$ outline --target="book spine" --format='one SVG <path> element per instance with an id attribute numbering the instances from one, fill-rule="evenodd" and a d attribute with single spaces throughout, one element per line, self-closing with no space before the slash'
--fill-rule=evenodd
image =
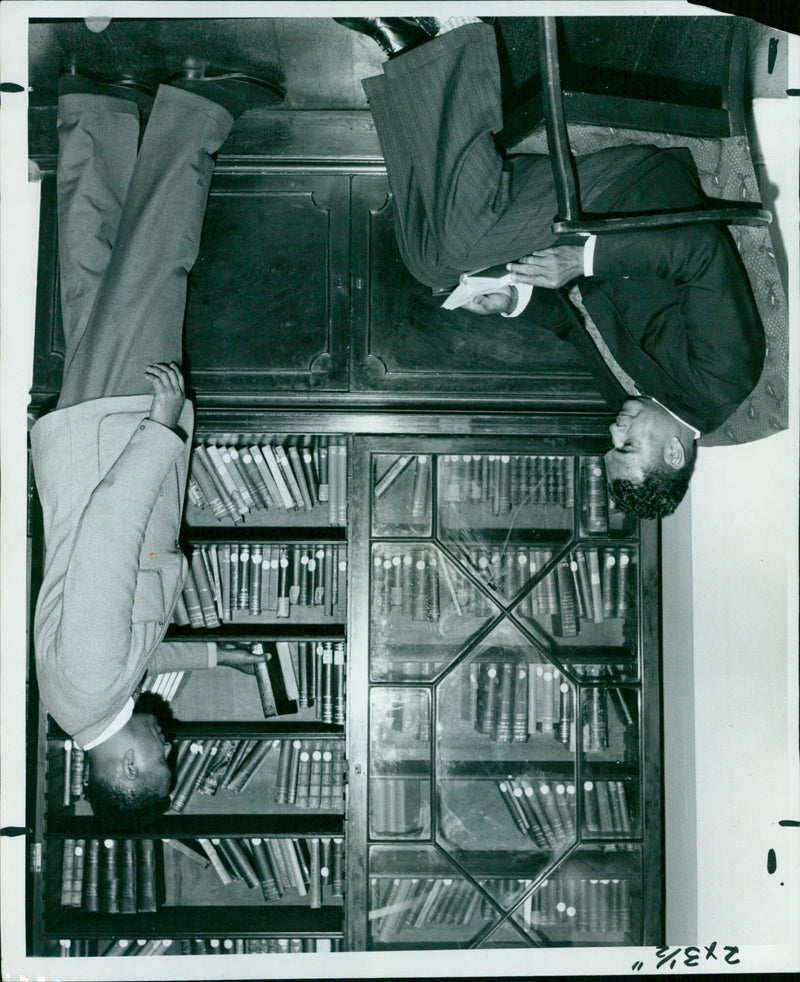
<path id="1" fill-rule="evenodd" d="M 280 740 L 260 740 L 241 766 L 228 782 L 228 789 L 235 793 L 240 793 L 244 791 L 266 759 L 270 752 L 280 744 Z"/>
<path id="2" fill-rule="evenodd" d="M 254 663 L 254 666 L 259 695 L 261 701 L 262 709 L 265 718 L 269 718 L 278 714 L 275 697 L 268 669 L 266 660 Z M 254 653 L 262 653 L 264 648 L 258 644 L 254 646 Z M 262 647 L 261 652 L 255 650 L 258 647 Z"/>
<path id="3" fill-rule="evenodd" d="M 84 874 L 82 904 L 83 909 L 89 912 L 98 913 L 100 908 L 99 901 L 100 839 L 88 839 L 86 845 L 86 856 L 84 866 Z"/>
<path id="4" fill-rule="evenodd" d="M 584 502 L 586 529 L 592 533 L 604 533 L 608 531 L 608 507 L 604 467 L 602 457 L 587 457 L 584 462 Z"/>
<path id="5" fill-rule="evenodd" d="M 284 500 L 263 452 L 262 448 L 255 443 L 247 449 L 252 460 L 252 464 L 259 477 L 258 489 L 263 499 L 270 508 L 274 508 L 278 510 L 285 509 Z"/>
<path id="6" fill-rule="evenodd" d="M 206 446 L 205 451 L 215 470 L 221 484 L 224 488 L 227 496 L 233 504 L 233 509 L 236 515 L 237 519 L 245 515 L 249 510 L 244 502 L 237 486 L 224 458 L 227 454 L 223 455 L 219 447 L 212 446 Z"/>
<path id="7" fill-rule="evenodd" d="M 244 503 L 248 510 L 258 507 L 257 496 L 237 449 L 232 447 L 227 449 L 227 454 L 223 453 L 223 459 L 238 489 Z"/>
<path id="8" fill-rule="evenodd" d="M 120 913 L 119 898 L 119 882 L 117 872 L 118 841 L 114 839 L 105 839 L 102 844 L 101 855 L 100 883 L 101 887 L 100 896 L 102 913 Z"/>
<path id="9" fill-rule="evenodd" d="M 302 507 L 309 511 L 313 508 L 314 504 L 306 478 L 306 474 L 303 465 L 298 449 L 296 445 L 289 445 L 286 449 L 286 454 L 300 495 Z"/>
<path id="10" fill-rule="evenodd" d="M 376 481 L 373 491 L 374 498 L 377 499 L 383 496 L 402 473 L 415 458 L 411 455 L 401 455 L 394 460 L 383 474 L 380 479 Z"/>
<path id="11" fill-rule="evenodd" d="M 311 752 L 306 748 L 299 750 L 299 762 L 297 770 L 297 775 L 296 786 L 290 790 L 287 800 L 292 801 L 297 807 L 304 808 L 309 807 L 310 787 L 311 757 Z"/>
<path id="12" fill-rule="evenodd" d="M 312 508 L 317 505 L 319 498 L 319 480 L 314 461 L 314 456 L 310 446 L 304 446 L 299 450 L 304 475 L 306 480 L 306 484 L 311 500 Z"/>
<path id="13" fill-rule="evenodd" d="M 332 841 L 331 870 L 331 892 L 332 896 L 339 897 L 343 895 L 344 889 L 344 839 L 335 837 Z"/>
<path id="14" fill-rule="evenodd" d="M 251 889 L 260 886 L 260 880 L 248 857 L 238 839 L 231 837 L 220 839 L 220 847 L 231 865 L 235 869 L 246 886 Z"/>
<path id="15" fill-rule="evenodd" d="M 269 855 L 271 864 L 282 893 L 293 886 L 287 866 L 284 852 L 280 847 L 280 840 L 273 838 L 269 838 L 264 840 L 267 851 Z"/>
<path id="16" fill-rule="evenodd" d="M 73 895 L 73 880 L 76 840 L 73 838 L 65 838 L 63 844 L 61 882 L 61 899 L 60 901 L 62 906 L 71 906 Z"/>
<path id="17" fill-rule="evenodd" d="M 199 445 L 194 448 L 193 455 L 193 465 L 198 475 L 204 470 L 214 487 L 219 504 L 215 507 L 213 498 L 208 499 L 217 518 L 230 517 L 235 522 L 240 519 L 240 515 L 225 485 L 220 476 L 215 463 L 211 458 L 206 447 Z"/>
<path id="18" fill-rule="evenodd" d="M 131 839 L 122 839 L 120 843 L 120 872 L 121 876 L 120 911 L 128 914 L 137 912 L 137 891 L 136 887 L 137 873 L 135 850 L 135 842 Z"/>
<path id="19" fill-rule="evenodd" d="M 217 851 L 216 846 L 212 840 L 205 838 L 197 838 L 198 842 L 205 853 L 223 885 L 229 885 L 232 881 L 232 877 L 224 864 Z"/>
<path id="20" fill-rule="evenodd" d="M 210 860 L 207 856 L 202 854 L 178 839 L 162 838 L 161 842 L 173 851 L 179 853 L 201 868 L 208 868 L 210 864 Z"/>
<path id="21" fill-rule="evenodd" d="M 183 586 L 183 597 L 192 628 L 203 628 L 205 623 L 198 590 L 196 585 L 191 567 L 187 571 L 185 580 Z"/>
<path id="22" fill-rule="evenodd" d="M 137 906 L 138 912 L 155 912 L 157 908 L 155 843 L 151 839 L 138 839 L 136 843 L 136 878 Z"/>
<path id="23" fill-rule="evenodd" d="M 250 844 L 253 860 L 253 864 L 257 874 L 265 901 L 270 902 L 278 900 L 281 894 L 266 847 L 261 838 L 250 838 Z"/>
<path id="24" fill-rule="evenodd" d="M 603 623 L 604 615 L 601 576 L 598 550 L 594 549 L 586 549 L 586 555 L 589 572 L 589 579 L 592 597 L 593 619 L 595 623 Z"/>
<path id="25" fill-rule="evenodd" d="M 200 549 L 196 548 L 192 550 L 191 561 L 191 574 L 195 585 L 203 623 L 205 627 L 218 627 L 220 623 L 218 617 L 212 589 L 203 560 L 203 555 Z M 191 609 L 189 612 L 191 621 Z M 186 586 L 183 591 L 186 593 Z"/>

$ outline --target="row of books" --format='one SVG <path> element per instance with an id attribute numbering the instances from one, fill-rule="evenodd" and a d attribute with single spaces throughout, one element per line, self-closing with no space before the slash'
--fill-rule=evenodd
<path id="1" fill-rule="evenodd" d="M 327 810 L 341 810 L 344 793 L 344 747 L 342 741 L 283 739 L 214 739 L 183 741 L 179 744 L 174 788 L 170 810 L 175 813 L 184 812 L 193 794 L 211 797 L 222 791 L 237 794 L 243 793 L 270 756 L 277 756 L 274 791 L 276 803 L 288 803 L 304 809 Z"/>
<path id="2" fill-rule="evenodd" d="M 60 902 L 62 906 L 78 908 L 91 912 L 116 913 L 154 912 L 157 908 L 155 853 L 154 841 L 148 839 L 86 838 L 64 838 L 63 843 Z"/>
<path id="3" fill-rule="evenodd" d="M 576 731 L 580 732 L 583 751 L 602 751 L 609 743 L 608 702 L 612 702 L 618 720 L 623 727 L 633 726 L 635 717 L 629 702 L 631 694 L 615 685 L 587 685 L 582 705 L 576 708 L 575 686 L 566 680 L 559 669 L 546 663 L 530 663 L 525 652 L 508 647 L 494 646 L 481 653 L 480 659 L 470 663 L 461 674 L 461 717 L 472 725 L 473 729 L 500 743 L 525 742 L 537 734 L 554 737 L 573 753 L 576 748 Z M 587 679 L 600 679 L 602 668 L 589 667 L 586 673 Z"/>
<path id="4" fill-rule="evenodd" d="M 553 617 L 553 632 L 561 636 L 574 636 L 580 633 L 581 620 L 601 625 L 605 621 L 626 617 L 631 606 L 633 581 L 632 570 L 632 552 L 630 548 L 621 547 L 602 550 L 590 548 L 576 550 L 558 562 L 557 566 L 528 594 L 528 612 L 534 616 L 549 615 Z M 551 553 L 540 558 L 542 563 L 550 561 Z"/>
<path id="5" fill-rule="evenodd" d="M 412 932 L 432 926 L 466 926 L 475 918 L 479 910 L 482 897 L 467 881 L 449 877 L 401 876 L 371 877 L 370 884 L 370 920 L 372 941 L 376 943 L 392 943 L 404 932 L 408 932 L 410 937 L 414 936 Z"/>
<path id="6" fill-rule="evenodd" d="M 304 511 L 325 510 L 330 525 L 345 525 L 347 518 L 347 442 L 345 437 L 314 436 L 310 437 L 276 437 L 244 447 L 214 443 L 196 445 L 193 450 L 188 488 L 191 499 L 200 509 L 208 508 L 218 520 L 240 521 L 252 513 L 262 511 Z"/>
<path id="7" fill-rule="evenodd" d="M 526 898 L 520 909 L 522 926 L 532 929 L 554 927 L 566 928 L 580 934 L 587 934 L 600 942 L 610 935 L 628 934 L 631 929 L 631 881 L 625 876 L 604 878 L 583 876 L 575 874 L 561 874 L 556 878 L 544 880 L 533 894 Z"/>
<path id="8" fill-rule="evenodd" d="M 574 471 L 572 458 L 564 456 L 482 454 L 476 455 L 443 455 L 439 457 L 439 482 L 442 502 L 449 505 L 479 504 L 496 516 L 508 514 L 511 510 L 531 505 L 571 508 L 574 500 Z"/>
<path id="9" fill-rule="evenodd" d="M 197 849 L 191 840 L 164 840 L 175 852 L 203 868 L 212 867 L 220 882 L 226 886 L 235 883 L 243 884 L 250 889 L 259 889 L 265 902 L 277 902 L 288 892 L 307 899 L 307 905 L 314 910 L 320 908 L 327 897 L 342 897 L 344 888 L 344 839 L 328 837 L 261 837 L 226 838 L 197 838 Z"/>
<path id="10" fill-rule="evenodd" d="M 556 566 L 520 600 L 515 612 L 529 618 L 552 617 L 552 633 L 565 637 L 579 635 L 582 621 L 598 624 L 627 616 L 631 606 L 633 582 L 632 570 L 633 550 L 629 546 L 604 549 L 589 548 L 577 550 L 559 560 Z M 372 598 L 374 615 L 384 620 L 394 616 L 415 621 L 439 621 L 452 615 L 482 617 L 495 615 L 497 609 L 490 596 L 431 547 L 406 545 L 402 547 L 376 547 L 373 552 Z M 518 594 L 553 561 L 554 550 L 507 544 L 501 548 L 457 546 L 464 564 L 493 591 L 508 599 Z"/>
<path id="11" fill-rule="evenodd" d="M 509 775 L 505 780 L 495 782 L 501 797 L 519 832 L 531 839 L 539 848 L 549 850 L 575 839 L 576 825 L 576 786 L 569 782 L 551 782 L 541 778 Z M 585 780 L 582 787 L 583 807 L 583 822 L 586 832 L 592 834 L 629 836 L 632 828 L 625 782 L 618 780 Z"/>
<path id="12" fill-rule="evenodd" d="M 474 924 L 495 922 L 499 916 L 496 907 L 466 880 L 444 876 L 386 876 L 370 879 L 370 917 L 372 940 L 377 943 L 391 943 L 406 931 L 411 941 L 413 931 L 430 927 L 455 930 Z M 565 873 L 557 878 L 545 880 L 522 901 L 515 919 L 527 930 L 561 925 L 579 933 L 591 934 L 599 940 L 610 934 L 629 933 L 631 926 L 631 884 L 627 877 L 596 878 Z M 513 904 L 534 885 L 532 879 L 484 880 L 477 881 L 504 909 Z"/>
<path id="13" fill-rule="evenodd" d="M 249 937 L 245 938 L 214 938 L 114 939 L 109 942 L 85 939 L 59 939 L 58 944 L 58 954 L 62 957 L 84 957 L 91 956 L 114 957 L 180 955 L 277 954 L 296 953 L 325 953 L 342 950 L 342 938 L 297 938 Z"/>
<path id="14" fill-rule="evenodd" d="M 344 641 L 325 642 L 257 642 L 252 645 L 252 652 L 265 654 L 265 660 L 255 664 L 255 673 L 264 717 L 295 714 L 300 709 L 315 707 L 315 717 L 323 723 L 344 724 L 346 712 L 346 662 Z"/>
<path id="15" fill-rule="evenodd" d="M 342 544 L 296 544 L 242 543 L 205 544 L 193 548 L 182 595 L 173 614 L 174 623 L 200 628 L 216 628 L 223 622 L 247 622 L 250 617 L 289 619 L 298 614 L 298 608 L 322 617 L 341 619 L 345 612 L 346 584 L 346 547 Z"/>

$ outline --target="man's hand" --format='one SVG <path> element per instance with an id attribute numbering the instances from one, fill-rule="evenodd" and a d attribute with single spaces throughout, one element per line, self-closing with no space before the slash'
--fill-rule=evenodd
<path id="1" fill-rule="evenodd" d="M 225 645 L 217 648 L 217 664 L 234 668 L 241 672 L 251 675 L 255 673 L 255 664 L 264 661 L 264 654 L 254 654 L 248 649 L 240 648 L 234 645 Z"/>
<path id="2" fill-rule="evenodd" d="M 523 257 L 516 262 L 507 264 L 507 268 L 513 273 L 516 282 L 526 283 L 536 287 L 556 289 L 583 275 L 583 245 L 563 245 L 545 249 Z"/>
<path id="3" fill-rule="evenodd" d="M 510 286 L 503 286 L 499 291 L 473 298 L 462 305 L 463 309 L 475 314 L 484 315 L 507 313 L 513 309 L 517 301 L 516 290 Z"/>
<path id="4" fill-rule="evenodd" d="M 175 429 L 185 402 L 184 378 L 179 367 L 174 362 L 169 364 L 163 363 L 157 363 L 149 366 L 145 371 L 145 375 L 153 386 L 155 392 L 149 415 L 151 419 L 173 430 Z"/>

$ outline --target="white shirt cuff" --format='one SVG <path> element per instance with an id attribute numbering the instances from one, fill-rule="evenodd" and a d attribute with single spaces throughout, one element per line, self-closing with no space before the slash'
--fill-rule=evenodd
<path id="1" fill-rule="evenodd" d="M 217 644 L 214 642 L 207 642 L 208 656 L 208 668 L 216 667 L 218 663 L 217 658 Z"/>
<path id="2" fill-rule="evenodd" d="M 517 301 L 515 307 L 509 312 L 501 313 L 501 316 L 508 318 L 519 316 L 524 311 L 528 304 L 532 295 L 533 286 L 529 284 L 520 282 L 513 284 L 517 292 Z"/>
<path id="3" fill-rule="evenodd" d="M 592 277 L 594 273 L 594 255 L 597 238 L 597 236 L 590 234 L 587 238 L 583 248 L 583 264 L 585 277 Z"/>

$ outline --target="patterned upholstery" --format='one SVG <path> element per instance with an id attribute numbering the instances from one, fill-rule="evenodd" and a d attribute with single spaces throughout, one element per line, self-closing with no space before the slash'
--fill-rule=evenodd
<path id="1" fill-rule="evenodd" d="M 730 230 L 742 257 L 765 330 L 767 350 L 761 378 L 752 393 L 716 431 L 704 435 L 699 442 L 701 446 L 729 445 L 761 439 L 788 426 L 788 307 L 767 227 L 732 226 Z M 576 156 L 609 147 L 630 144 L 648 144 L 666 148 L 680 146 L 688 148 L 693 155 L 704 192 L 712 197 L 743 201 L 759 201 L 760 197 L 746 137 L 698 138 L 577 124 L 568 126 L 571 147 Z M 547 153 L 547 135 L 542 127 L 511 149 L 512 153 Z"/>

